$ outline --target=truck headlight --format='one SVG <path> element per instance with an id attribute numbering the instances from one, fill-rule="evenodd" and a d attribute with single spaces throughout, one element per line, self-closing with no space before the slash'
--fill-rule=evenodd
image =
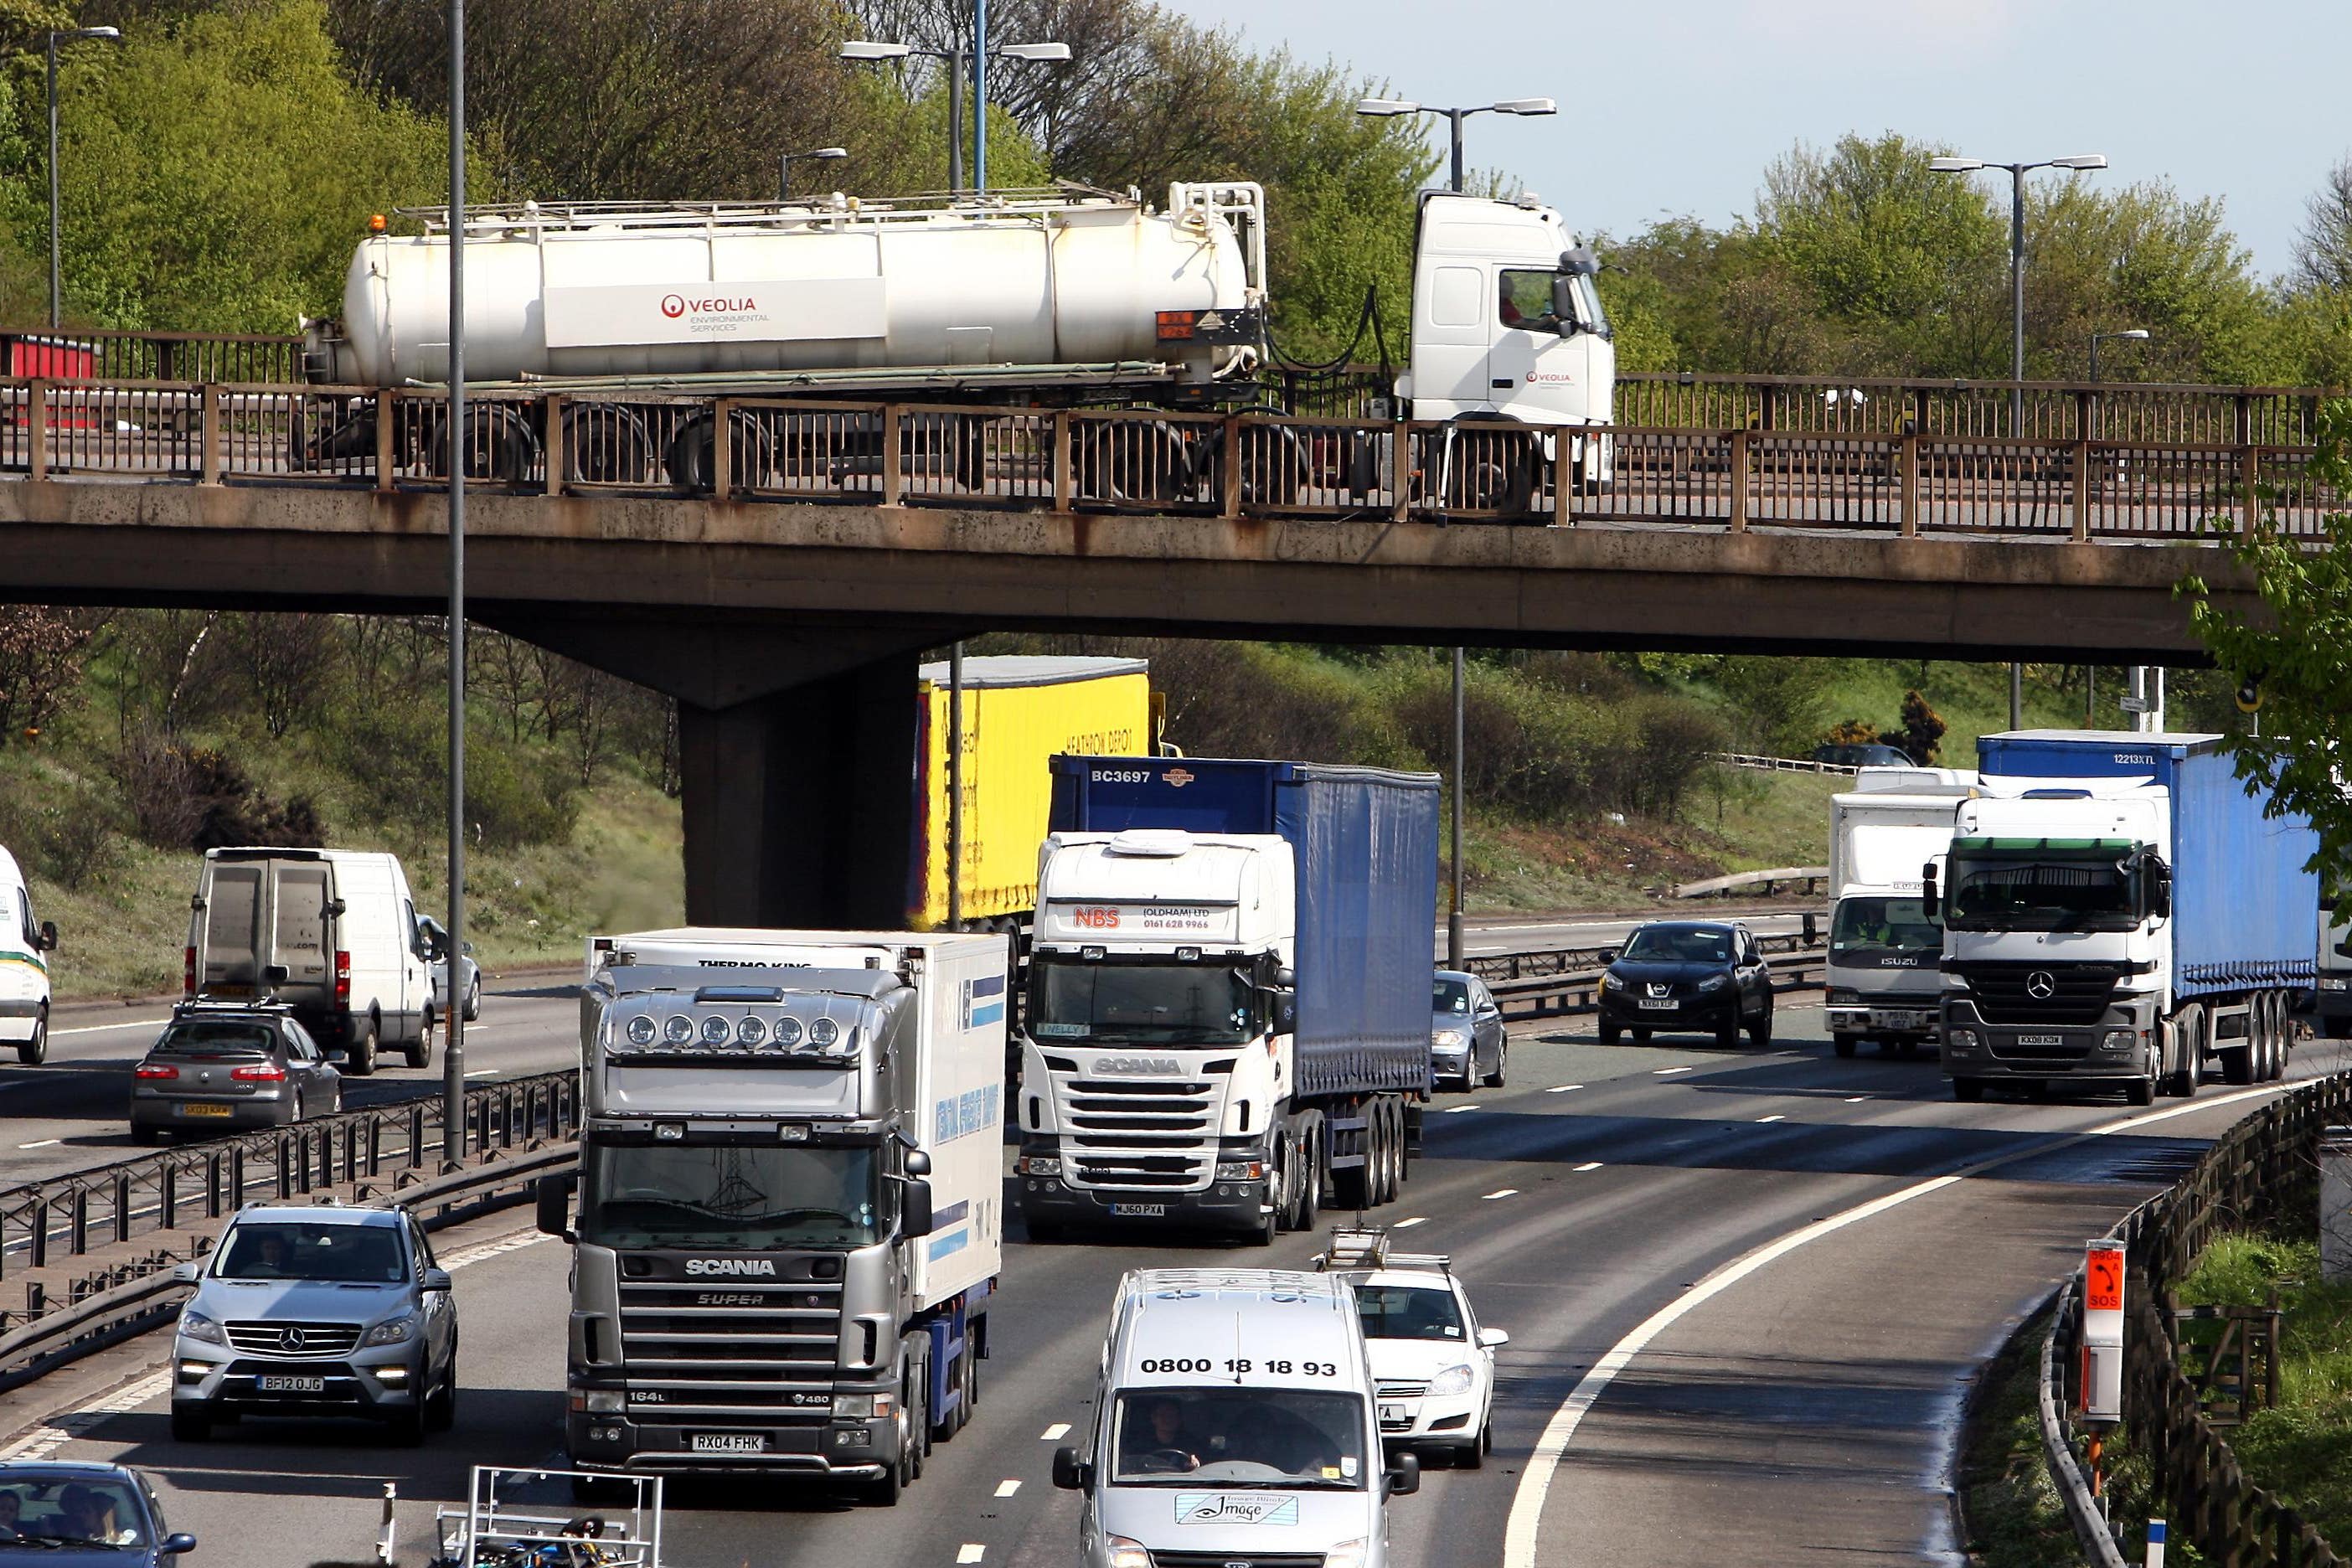
<path id="1" fill-rule="evenodd" d="M 1966 1028 L 1955 1028 L 1949 1031 L 1949 1041 L 1955 1051 L 1974 1052 L 1979 1048 L 1979 1039 L 1976 1030 Z"/>
<path id="2" fill-rule="evenodd" d="M 1106 1535 L 1105 1540 L 1108 1568 L 1153 1568 L 1150 1551 L 1139 1542 L 1119 1535 Z M 1327 1565 L 1334 1563 L 1337 1560 L 1335 1553 L 1325 1558 Z M 1360 1556 L 1355 1562 L 1360 1568 Z"/>
<path id="3" fill-rule="evenodd" d="M 1032 1176 L 1059 1176 L 1062 1172 L 1062 1162 L 1058 1156 L 1023 1156 L 1018 1163 L 1018 1173 Z"/>
<path id="4" fill-rule="evenodd" d="M 2102 1049 L 2110 1052 L 2123 1052 L 2130 1050 L 2137 1042 L 2137 1032 L 2130 1029 L 2107 1030 L 2102 1038 Z"/>
<path id="5" fill-rule="evenodd" d="M 1214 1181 L 1254 1181 L 1261 1178 L 1265 1173 L 1264 1163 L 1254 1160 L 1221 1162 L 1216 1164 Z"/>
<path id="6" fill-rule="evenodd" d="M 582 1406 L 587 1414 L 611 1415 L 620 1413 L 624 1407 L 624 1399 L 621 1390 L 586 1390 L 583 1394 Z"/>
<path id="7" fill-rule="evenodd" d="M 409 1340 L 415 1326 L 415 1318 L 412 1315 L 404 1315 L 377 1324 L 368 1331 L 362 1342 L 363 1345 L 370 1346 L 402 1343 Z"/>
<path id="8" fill-rule="evenodd" d="M 184 1311 L 179 1324 L 179 1332 L 189 1339 L 204 1342 L 221 1344 L 226 1342 L 224 1332 L 216 1321 L 205 1315 L 191 1310 Z"/>
<path id="9" fill-rule="evenodd" d="M 1367 1541 L 1364 1537 L 1338 1543 L 1329 1550 L 1322 1559 L 1326 1568 L 1361 1568 L 1366 1560 Z"/>
<path id="10" fill-rule="evenodd" d="M 1833 989 L 1827 992 L 1826 1002 L 1828 1005 L 1857 1006 L 1862 1005 L 1862 998 L 1859 993 L 1852 990 Z"/>
<path id="11" fill-rule="evenodd" d="M 1443 1370 L 1431 1382 L 1428 1392 L 1432 1396 L 1449 1396 L 1465 1393 L 1472 1387 L 1474 1371 L 1466 1364 L 1459 1364 Z"/>
<path id="12" fill-rule="evenodd" d="M 889 1418 L 896 1408 L 895 1395 L 887 1393 L 866 1394 L 835 1394 L 831 1413 L 837 1417 L 849 1417 L 861 1419 Z"/>

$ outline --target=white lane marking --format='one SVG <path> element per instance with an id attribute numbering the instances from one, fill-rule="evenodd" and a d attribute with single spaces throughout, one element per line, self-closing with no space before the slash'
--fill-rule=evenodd
<path id="1" fill-rule="evenodd" d="M 1597 1161 L 1591 1161 L 1577 1165 L 1571 1168 L 1574 1173 L 1584 1173 L 1601 1168 L 1603 1163 Z"/>
<path id="2" fill-rule="evenodd" d="M 1504 1188 L 1483 1195 L 1482 1201 L 1491 1201 L 1508 1197 L 1517 1194 L 1518 1189 Z"/>
<path id="3" fill-rule="evenodd" d="M 1769 1123 L 1780 1121 L 1786 1119 L 1784 1115 L 1776 1113 L 1756 1119 L 1759 1123 Z"/>
<path id="4" fill-rule="evenodd" d="M 1465 1104 L 1447 1108 L 1444 1113 L 1450 1114 L 1457 1114 L 1470 1111 L 1480 1108 L 1471 1105 Z"/>
<path id="5" fill-rule="evenodd" d="M 47 1421 L 0 1450 L 0 1462 L 36 1462 L 50 1456 L 68 1443 L 84 1436 L 109 1416 L 132 1412 L 169 1390 L 173 1372 L 168 1364 L 131 1383 L 98 1405 L 52 1415 Z M 551 1239 L 541 1232 L 526 1232 L 478 1244 L 438 1258 L 441 1267 L 450 1271 Z"/>
<path id="6" fill-rule="evenodd" d="M 468 1079 L 495 1074 L 499 1069 L 493 1068 L 487 1068 L 467 1070 L 464 1076 Z"/>
<path id="7" fill-rule="evenodd" d="M 1071 1429 L 1070 1425 L 1064 1423 L 1056 1423 L 1048 1426 L 1040 1436 L 1041 1441 L 1055 1441 L 1067 1435 Z"/>
<path id="8" fill-rule="evenodd" d="M 1663 1076 L 1694 1071 L 1696 1068 L 1689 1066 L 1677 1066 L 1654 1069 L 1654 1076 Z"/>
<path id="9" fill-rule="evenodd" d="M 982 1543 L 967 1543 L 961 1545 L 956 1560 L 959 1564 L 969 1564 L 981 1563 L 983 1559 L 986 1546 Z"/>
<path id="10" fill-rule="evenodd" d="M 1406 1228 L 1426 1223 L 1426 1216 L 1415 1216 L 1397 1221 L 1391 1228 Z"/>
<path id="11" fill-rule="evenodd" d="M 1844 1103 L 1857 1103 L 1864 1102 L 1869 1097 L 1864 1096 L 1846 1097 Z"/>
<path id="12" fill-rule="evenodd" d="M 65 1028 L 51 1028 L 49 1034 L 53 1037 L 112 1031 L 141 1027 L 158 1027 L 169 1019 L 160 1017 L 152 1019 L 136 1019 L 108 1025 L 83 1026 Z"/>
<path id="13" fill-rule="evenodd" d="M 1781 1257 L 1837 1230 L 1994 1169 L 2093 1138 L 2132 1131 L 2156 1121 L 2278 1092 L 2295 1085 L 2286 1084 L 2249 1089 L 2127 1118 L 1982 1161 L 1949 1174 L 1929 1179 L 1806 1225 L 1719 1268 L 1629 1331 L 1587 1373 L 1551 1417 L 1522 1472 L 1508 1515 L 1502 1568 L 1535 1568 L 1543 1503 L 1562 1455 L 1581 1422 L 1609 1385 L 1655 1337 L 1691 1310 Z"/>
<path id="14" fill-rule="evenodd" d="M 999 1483 L 993 1495 L 998 1498 L 1004 1498 L 1015 1495 L 1022 1487 L 1022 1480 L 1015 1479 L 1008 1479 Z"/>
<path id="15" fill-rule="evenodd" d="M 31 1150 L 57 1146 L 63 1142 L 63 1139 L 50 1139 L 18 1144 L 17 1149 L 22 1150 Z"/>
<path id="16" fill-rule="evenodd" d="M 1584 1086 L 1580 1084 L 1564 1084 L 1549 1088 L 1545 1092 L 1551 1094 L 1559 1094 L 1581 1089 Z"/>

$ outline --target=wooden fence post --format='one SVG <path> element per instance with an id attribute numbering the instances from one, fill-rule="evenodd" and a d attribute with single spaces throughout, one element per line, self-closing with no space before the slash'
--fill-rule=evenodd
<path id="1" fill-rule="evenodd" d="M 730 427 L 732 405 L 730 399 L 721 397 L 714 400 L 712 407 L 712 500 L 724 503 L 730 499 L 733 433 Z"/>
<path id="2" fill-rule="evenodd" d="M 1727 531 L 1734 533 L 1742 533 L 1748 531 L 1749 504 L 1749 430 L 1743 426 L 1733 429 L 1729 434 L 1730 495 Z"/>
<path id="3" fill-rule="evenodd" d="M 399 394 L 396 389 L 386 387 L 377 392 L 375 427 L 375 488 L 380 491 L 390 491 L 395 488 L 396 457 L 396 427 L 400 416 Z"/>
<path id="4" fill-rule="evenodd" d="M 2250 540 L 2257 531 L 2260 519 L 2259 494 L 2261 448 L 2248 443 L 2241 451 L 2241 488 L 2239 532 L 2242 540 Z"/>
<path id="5" fill-rule="evenodd" d="M 1919 530 L 1921 459 L 1920 451 L 1921 437 L 1916 426 L 1904 434 L 1900 449 L 1900 537 L 1917 538 Z"/>
<path id="6" fill-rule="evenodd" d="M 2074 445 L 2072 508 L 2072 541 L 2076 543 L 2088 543 L 2090 536 L 2090 515 L 2094 479 L 2092 471 L 2093 455 L 2090 441 L 2086 438 L 2078 438 Z"/>
<path id="7" fill-rule="evenodd" d="M 1220 516 L 1229 520 L 1241 518 L 1244 484 L 1239 438 L 1241 425 L 1240 416 L 1228 416 L 1223 423 L 1223 462 Z"/>
<path id="8" fill-rule="evenodd" d="M 199 460 L 199 482 L 209 485 L 219 485 L 223 478 L 223 415 L 221 388 L 218 383 L 205 383 L 200 388 L 199 439 L 201 443 Z"/>
<path id="9" fill-rule="evenodd" d="M 901 504 L 904 480 L 901 446 L 903 416 L 899 405 L 893 404 L 882 406 L 881 505 L 895 506 Z"/>
<path id="10" fill-rule="evenodd" d="M 1072 418 L 1068 410 L 1056 410 L 1052 416 L 1051 457 L 1052 509 L 1058 514 L 1068 514 L 1073 509 L 1073 489 Z"/>
<path id="11" fill-rule="evenodd" d="M 1408 421 L 1400 419 L 1392 426 L 1391 464 L 1391 519 L 1401 523 L 1408 520 L 1412 497 L 1412 470 L 1411 426 Z"/>
<path id="12" fill-rule="evenodd" d="M 544 493 L 550 497 L 560 497 L 564 490 L 569 456 L 565 449 L 564 394 L 550 392 L 541 401 L 544 438 Z"/>
<path id="13" fill-rule="evenodd" d="M 29 384 L 29 479 L 37 482 L 48 478 L 49 394 L 52 386 L 46 379 L 36 379 Z"/>

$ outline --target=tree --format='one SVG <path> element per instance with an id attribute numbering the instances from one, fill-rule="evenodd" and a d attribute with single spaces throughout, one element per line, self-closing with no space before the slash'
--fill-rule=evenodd
<path id="1" fill-rule="evenodd" d="M 1881 743 L 1901 748 L 1914 763 L 1923 767 L 1934 764 L 1948 726 L 1916 688 L 1906 691 L 1899 710 L 1899 727 L 1876 736 Z"/>
<path id="2" fill-rule="evenodd" d="M 21 733 L 29 739 L 78 694 L 83 652 L 104 620 L 104 612 L 79 612 L 35 606 L 0 607 L 0 746 Z"/>
<path id="3" fill-rule="evenodd" d="M 344 274 L 369 214 L 442 196 L 446 139 L 430 119 L 359 90 L 326 35 L 322 0 L 249 0 L 219 9 L 159 10 L 119 48 L 88 53 L 62 80 L 64 275 L 68 315 L 110 326 L 285 332 L 303 315 L 331 313 L 340 302 Z M 10 159 L 0 180 L 0 228 L 16 252 L 46 248 L 46 178 L 38 159 Z M 21 89 L 32 68 L 19 59 L 12 100 L 17 141 L 29 139 L 42 97 Z"/>
<path id="4" fill-rule="evenodd" d="M 2305 816 L 2319 831 L 2315 866 L 2331 895 L 2352 889 L 2352 511 L 2327 515 L 2322 539 L 2285 531 L 2271 518 L 2246 539 L 2227 542 L 2228 554 L 2250 575 L 2264 613 L 2252 617 L 2221 605 L 2201 573 L 2184 577 L 2180 591 L 2191 600 L 2192 626 L 2219 667 L 2237 683 L 2257 685 L 2263 698 L 2262 735 L 2236 735 L 2228 742 L 2240 777 L 2270 793 L 2269 816 Z M 2336 399 L 2320 409 L 2310 479 L 2315 492 L 2342 494 L 2352 486 L 2352 400 Z"/>
<path id="5" fill-rule="evenodd" d="M 2299 233 L 2294 252 L 2294 280 L 2305 289 L 2352 294 L 2352 154 L 2348 154 L 2332 166 L 2320 190 L 2307 198 L 2305 222 Z"/>

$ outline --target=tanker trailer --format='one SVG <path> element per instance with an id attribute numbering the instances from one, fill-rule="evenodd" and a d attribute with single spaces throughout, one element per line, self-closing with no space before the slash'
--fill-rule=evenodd
<path id="1" fill-rule="evenodd" d="M 533 203 L 468 209 L 467 226 L 467 472 L 526 481 L 559 444 L 565 478 L 577 482 L 709 489 L 719 468 L 716 396 L 758 401 L 726 413 L 727 467 L 732 484 L 812 481 L 820 488 L 885 468 L 886 431 L 896 426 L 897 461 L 910 486 L 940 473 L 973 491 L 1005 473 L 1004 450 L 1045 451 L 1053 436 L 1043 419 L 1024 432 L 918 407 L 893 420 L 844 404 L 1232 412 L 1266 405 L 1257 369 L 1266 352 L 1266 217 L 1261 187 L 1246 183 L 1173 184 L 1165 206 L 1087 188 L 869 202 L 839 195 L 800 203 L 700 205 Z M 1507 465 L 1537 485 L 1552 468 L 1552 437 L 1526 427 L 1606 422 L 1613 393 L 1613 349 L 1590 281 L 1593 264 L 1555 212 L 1536 203 L 1424 194 L 1417 237 L 1411 368 L 1395 387 L 1397 415 L 1463 425 L 1481 449 L 1525 456 Z M 404 212 L 422 232 L 371 235 L 352 258 L 340 321 L 305 321 L 307 377 L 344 390 L 318 400 L 338 411 L 306 446 L 320 465 L 374 455 L 388 467 L 446 473 L 448 450 L 436 398 L 396 394 L 446 384 L 449 340 L 446 212 Z M 1086 425 L 1071 456 L 1079 500 L 1168 500 L 1200 494 L 1222 452 L 1215 424 L 1150 418 Z M 1246 494 L 1280 500 L 1321 470 L 1367 488 L 1393 468 L 1387 448 L 1358 436 L 1347 453 L 1311 452 L 1295 428 L 1251 426 L 1239 456 Z M 1472 471 L 1449 431 L 1440 472 Z"/>

